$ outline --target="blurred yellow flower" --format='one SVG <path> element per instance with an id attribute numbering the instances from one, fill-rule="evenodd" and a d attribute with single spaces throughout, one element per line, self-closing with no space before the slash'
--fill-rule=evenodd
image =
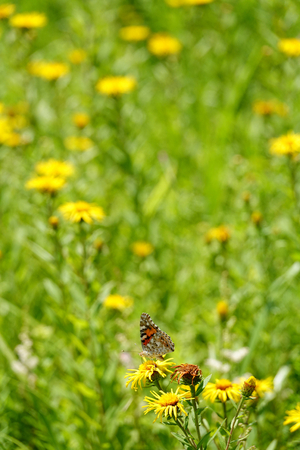
<path id="1" fill-rule="evenodd" d="M 178 7 L 188 5 L 203 5 L 208 4 L 213 2 L 215 0 L 166 0 L 166 2 L 169 6 L 174 7 Z"/>
<path id="2" fill-rule="evenodd" d="M 171 388 L 171 392 L 166 393 L 162 391 L 159 393 L 152 391 L 151 392 L 154 398 L 146 396 L 143 400 L 149 404 L 142 407 L 146 408 L 145 414 L 153 410 L 156 415 L 154 422 L 159 418 L 162 423 L 162 416 L 173 418 L 177 421 L 177 416 L 182 413 L 188 416 L 181 402 L 188 399 L 191 400 L 189 393 L 185 392 L 179 392 L 180 388 L 176 389 L 175 394 Z"/>
<path id="3" fill-rule="evenodd" d="M 288 113 L 288 108 L 285 104 L 280 102 L 276 100 L 260 101 L 258 100 L 253 103 L 252 108 L 254 112 L 258 115 L 269 115 L 276 114 L 280 116 L 286 116 Z"/>
<path id="4" fill-rule="evenodd" d="M 287 411 L 286 412 L 287 416 L 283 424 L 286 425 L 295 422 L 295 426 L 294 424 L 290 429 L 290 432 L 293 432 L 299 429 L 300 427 L 300 403 L 298 403 L 295 409 Z"/>
<path id="5" fill-rule="evenodd" d="M 288 39 L 283 39 L 279 41 L 278 46 L 278 47 L 280 51 L 288 56 L 292 57 L 296 57 L 300 56 L 300 39 L 295 38 L 292 38 Z"/>
<path id="6" fill-rule="evenodd" d="M 20 134 L 13 132 L 9 134 L 9 135 L 5 141 L 5 145 L 6 145 L 10 147 L 16 147 L 20 145 L 22 145 L 26 143 L 25 141 Z"/>
<path id="7" fill-rule="evenodd" d="M 44 13 L 35 12 L 31 12 L 29 13 L 21 13 L 11 17 L 10 22 L 10 23 L 13 27 L 20 28 L 28 29 L 35 28 L 39 28 L 44 27 L 47 23 L 47 18 Z"/>
<path id="8" fill-rule="evenodd" d="M 150 31 L 148 27 L 144 26 L 128 26 L 120 29 L 119 34 L 122 39 L 126 41 L 141 41 L 146 39 L 149 35 Z"/>
<path id="9" fill-rule="evenodd" d="M 49 224 L 55 229 L 58 227 L 59 223 L 59 218 L 56 216 L 50 216 L 48 220 Z"/>
<path id="10" fill-rule="evenodd" d="M 281 136 L 277 138 L 271 139 L 270 144 L 270 153 L 276 155 L 286 155 L 291 156 L 295 154 L 300 152 L 300 134 L 297 134 L 293 132 Z"/>
<path id="11" fill-rule="evenodd" d="M 100 222 L 105 218 L 105 214 L 102 208 L 96 205 L 88 203 L 84 201 L 79 201 L 75 202 L 68 202 L 60 206 L 59 208 L 65 220 L 76 223 L 77 222 L 85 222 L 92 225 L 94 219 Z"/>
<path id="12" fill-rule="evenodd" d="M 239 390 L 240 386 L 226 379 L 216 379 L 216 383 L 208 383 L 206 387 L 203 392 L 203 398 L 207 400 L 208 398 L 212 403 L 218 398 L 222 403 L 226 402 L 226 400 L 231 399 L 236 402 L 240 399 L 241 395 Z"/>
<path id="13" fill-rule="evenodd" d="M 81 49 L 75 49 L 68 53 L 68 58 L 71 63 L 76 65 L 80 64 L 87 59 L 87 54 L 85 50 Z"/>
<path id="14" fill-rule="evenodd" d="M 72 164 L 68 162 L 60 161 L 52 159 L 50 159 L 50 160 L 37 163 L 35 167 L 36 172 L 40 175 L 42 175 L 54 177 L 67 177 L 71 176 L 74 172 L 74 169 Z"/>
<path id="15" fill-rule="evenodd" d="M 128 379 L 126 383 L 126 388 L 131 382 L 131 389 L 137 390 L 139 386 L 142 389 L 142 382 L 144 387 L 148 381 L 151 382 L 159 377 L 165 378 L 168 372 L 172 374 L 172 371 L 168 369 L 173 366 L 172 359 L 167 359 L 163 361 L 156 360 L 158 361 L 149 360 L 147 361 L 143 358 L 144 362 L 140 365 L 138 369 L 129 369 L 129 371 L 134 373 L 129 373 L 124 376 Z"/>
<path id="16" fill-rule="evenodd" d="M 70 68 L 66 64 L 58 62 L 36 61 L 34 61 L 28 64 L 28 70 L 31 75 L 49 80 L 50 81 L 55 80 L 64 76 L 68 74 Z"/>
<path id="17" fill-rule="evenodd" d="M 0 19 L 2 19 L 6 18 L 10 16 L 14 13 L 15 9 L 15 5 L 13 4 L 4 4 L 0 5 Z"/>
<path id="18" fill-rule="evenodd" d="M 209 243 L 214 240 L 216 240 L 222 243 L 224 243 L 228 241 L 230 237 L 230 233 L 228 228 L 226 226 L 222 225 L 221 226 L 213 228 L 210 229 L 206 234 L 206 242 Z"/>
<path id="19" fill-rule="evenodd" d="M 132 250 L 134 254 L 140 257 L 145 257 L 151 254 L 154 250 L 154 248 L 152 244 L 148 242 L 142 241 L 137 241 L 132 244 Z"/>
<path id="20" fill-rule="evenodd" d="M 133 305 L 133 301 L 132 299 L 128 297 L 124 297 L 118 294 L 112 294 L 105 298 L 103 302 L 103 306 L 109 309 L 112 309 L 123 310 Z"/>
<path id="21" fill-rule="evenodd" d="M 258 211 L 253 211 L 251 215 L 251 221 L 256 225 L 260 225 L 263 219 L 262 213 Z"/>
<path id="22" fill-rule="evenodd" d="M 217 310 L 218 314 L 221 319 L 222 320 L 226 319 L 227 315 L 228 315 L 229 309 L 228 302 L 224 300 L 222 300 L 217 303 Z"/>
<path id="23" fill-rule="evenodd" d="M 64 143 L 65 147 L 69 150 L 78 151 L 85 151 L 93 147 L 94 143 L 93 142 L 90 138 L 83 136 L 72 136 L 65 138 Z"/>
<path id="24" fill-rule="evenodd" d="M 96 90 L 101 93 L 105 95 L 112 96 L 119 96 L 126 93 L 130 92 L 135 89 L 136 85 L 136 78 L 129 76 L 111 76 L 100 79 L 96 85 Z"/>
<path id="25" fill-rule="evenodd" d="M 253 394 L 254 397 L 258 397 L 260 398 L 264 397 L 265 393 L 274 391 L 273 390 L 273 381 L 272 377 L 268 377 L 268 378 L 260 380 L 256 379 L 256 386 L 255 390 Z"/>
<path id="26" fill-rule="evenodd" d="M 88 114 L 79 112 L 74 114 L 73 113 L 72 119 L 73 123 L 79 128 L 82 129 L 89 124 L 90 120 L 90 116 Z"/>
<path id="27" fill-rule="evenodd" d="M 66 182 L 64 178 L 47 176 L 41 176 L 39 177 L 31 178 L 31 179 L 27 181 L 26 186 L 27 189 L 35 189 L 41 192 L 45 193 L 54 194 L 58 191 L 63 188 Z"/>
<path id="28" fill-rule="evenodd" d="M 170 55 L 178 54 L 181 50 L 182 46 L 180 42 L 175 38 L 165 33 L 156 33 L 151 36 L 148 41 L 148 50 L 156 56 L 160 57 L 164 57 Z"/>

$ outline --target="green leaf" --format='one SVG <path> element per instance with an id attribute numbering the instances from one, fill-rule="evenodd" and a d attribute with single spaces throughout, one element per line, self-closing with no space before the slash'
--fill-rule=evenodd
<path id="1" fill-rule="evenodd" d="M 178 433 L 172 432 L 170 433 L 178 440 L 185 445 L 189 445 L 189 443 L 187 439 L 182 435 Z"/>
<path id="2" fill-rule="evenodd" d="M 217 430 L 215 432 L 208 442 L 207 445 L 207 446 L 211 443 L 218 433 L 219 431 L 222 427 L 226 420 L 225 418 L 224 420 Z"/>
<path id="3" fill-rule="evenodd" d="M 269 445 L 266 450 L 275 450 L 275 449 L 277 445 L 277 439 L 274 439 Z"/>
<path id="4" fill-rule="evenodd" d="M 212 432 L 212 430 L 210 431 L 206 434 L 204 435 L 200 441 L 197 446 L 197 449 L 199 449 L 202 445 L 205 449 L 207 446 L 207 444 L 210 438 L 210 436 Z"/>

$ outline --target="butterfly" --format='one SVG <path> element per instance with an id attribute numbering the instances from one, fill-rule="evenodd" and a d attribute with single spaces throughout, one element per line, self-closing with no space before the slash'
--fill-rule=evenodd
<path id="1" fill-rule="evenodd" d="M 143 350 L 139 356 L 151 358 L 155 357 L 160 360 L 164 360 L 162 356 L 166 354 L 174 351 L 175 347 L 173 342 L 169 336 L 156 325 L 148 314 L 142 312 L 140 320 L 140 333 L 142 348 Z"/>

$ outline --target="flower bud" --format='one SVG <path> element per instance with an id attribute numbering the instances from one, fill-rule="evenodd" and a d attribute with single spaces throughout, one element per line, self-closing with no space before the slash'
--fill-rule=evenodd
<path id="1" fill-rule="evenodd" d="M 59 218 L 56 216 L 50 216 L 48 220 L 49 224 L 54 228 L 52 229 L 57 229 L 59 224 Z"/>
<path id="2" fill-rule="evenodd" d="M 244 382 L 241 389 L 241 393 L 243 397 L 249 398 L 252 394 L 254 391 L 256 387 L 256 381 L 255 377 L 251 376 L 245 381 Z"/>
<path id="3" fill-rule="evenodd" d="M 229 307 L 227 301 L 223 300 L 217 303 L 217 311 L 219 316 L 221 320 L 221 321 L 225 321 L 227 318 L 229 311 Z"/>

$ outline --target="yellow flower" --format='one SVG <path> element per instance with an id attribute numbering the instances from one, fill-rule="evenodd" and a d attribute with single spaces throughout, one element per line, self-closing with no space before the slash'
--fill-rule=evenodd
<path id="1" fill-rule="evenodd" d="M 10 123 L 8 118 L 6 117 L 1 117 L 0 120 L 0 143 L 6 143 L 6 141 L 10 138 L 12 133 L 13 133 L 13 130 Z"/>
<path id="2" fill-rule="evenodd" d="M 295 426 L 294 424 L 290 429 L 290 432 L 293 432 L 299 429 L 300 427 L 300 403 L 298 403 L 295 409 L 287 411 L 286 410 L 287 417 L 285 418 L 284 425 L 290 424 L 294 422 L 295 422 Z"/>
<path id="3" fill-rule="evenodd" d="M 13 4 L 4 4 L 0 5 L 0 19 L 2 19 L 6 18 L 10 16 L 14 13 L 15 9 L 15 5 Z"/>
<path id="4" fill-rule="evenodd" d="M 258 100 L 253 103 L 252 108 L 254 112 L 258 115 L 269 115 L 276 114 L 280 116 L 286 116 L 288 113 L 288 109 L 286 105 L 276 100 L 260 101 Z"/>
<path id="5" fill-rule="evenodd" d="M 203 5 L 208 4 L 213 2 L 213 0 L 166 0 L 166 2 L 169 6 L 174 7 L 178 7 L 188 5 Z"/>
<path id="6" fill-rule="evenodd" d="M 132 250 L 134 254 L 140 257 L 145 257 L 151 254 L 154 250 L 154 248 L 151 243 L 143 241 L 137 241 L 132 244 Z"/>
<path id="7" fill-rule="evenodd" d="M 149 397 L 145 397 L 144 401 L 145 401 L 149 404 L 142 407 L 146 408 L 145 414 L 153 410 L 156 415 L 154 422 L 160 417 L 161 423 L 164 414 L 165 418 L 169 417 L 172 418 L 173 416 L 176 421 L 178 415 L 182 413 L 188 416 L 181 402 L 187 399 L 191 400 L 190 399 L 189 393 L 182 392 L 182 393 L 179 392 L 180 388 L 177 388 L 174 394 L 172 388 L 170 393 L 165 393 L 161 390 L 159 394 L 153 391 L 150 391 L 154 398 Z"/>
<path id="8" fill-rule="evenodd" d="M 69 150 L 78 151 L 85 151 L 93 147 L 94 143 L 93 142 L 90 138 L 83 136 L 78 136 L 80 137 L 74 136 L 70 136 L 65 139 L 64 142 L 65 147 Z"/>
<path id="9" fill-rule="evenodd" d="M 118 294 L 112 294 L 105 298 L 103 302 L 104 307 L 111 309 L 123 310 L 133 305 L 133 301 L 132 299 L 128 297 L 124 297 Z"/>
<path id="10" fill-rule="evenodd" d="M 283 39 L 279 41 L 278 46 L 279 50 L 283 53 L 290 57 L 299 57 L 300 55 L 300 39 L 295 38 L 291 38 L 289 39 Z"/>
<path id="11" fill-rule="evenodd" d="M 230 237 L 230 233 L 228 228 L 226 226 L 222 225 L 221 226 L 213 228 L 212 228 L 207 232 L 206 237 L 206 242 L 209 243 L 214 240 L 216 240 L 222 243 L 224 243 L 228 241 Z"/>
<path id="12" fill-rule="evenodd" d="M 276 155 L 285 155 L 292 156 L 295 154 L 300 152 L 300 134 L 297 134 L 293 132 L 281 136 L 277 138 L 272 139 L 270 142 L 270 153 Z"/>
<path id="13" fill-rule="evenodd" d="M 251 215 L 251 220 L 254 224 L 258 226 L 259 225 L 260 225 L 263 219 L 262 213 L 258 211 L 253 211 Z"/>
<path id="14" fill-rule="evenodd" d="M 222 403 L 226 402 L 226 400 L 231 399 L 236 402 L 239 401 L 241 395 L 239 389 L 239 385 L 232 382 L 226 379 L 216 379 L 216 383 L 208 383 L 203 393 L 203 399 L 209 399 L 212 403 L 218 398 Z"/>
<path id="15" fill-rule="evenodd" d="M 50 159 L 50 160 L 37 163 L 36 167 L 35 168 L 36 172 L 40 175 L 55 177 L 67 177 L 71 176 L 74 172 L 74 169 L 71 163 Z"/>
<path id="16" fill-rule="evenodd" d="M 142 389 L 142 382 L 144 387 L 147 382 L 151 382 L 158 377 L 162 377 L 162 378 L 166 377 L 167 373 L 172 373 L 168 368 L 173 366 L 172 359 L 167 359 L 163 361 L 159 361 L 147 360 L 143 358 L 144 362 L 140 365 L 138 369 L 129 369 L 130 373 L 126 374 L 125 378 L 128 378 L 128 381 L 126 383 L 126 388 L 131 382 L 131 389 L 137 390 L 139 386 Z"/>
<path id="17" fill-rule="evenodd" d="M 121 28 L 119 34 L 122 39 L 126 41 L 141 41 L 146 39 L 149 35 L 150 31 L 148 27 L 144 26 L 129 26 Z"/>
<path id="18" fill-rule="evenodd" d="M 76 202 L 68 202 L 59 207 L 59 209 L 62 213 L 65 219 L 71 222 L 85 222 L 90 224 L 93 223 L 93 220 L 96 220 L 100 222 L 105 218 L 105 214 L 102 208 L 96 205 L 88 203 L 84 201 L 78 201 Z"/>
<path id="19" fill-rule="evenodd" d="M 228 302 L 224 300 L 217 302 L 217 311 L 221 319 L 221 320 L 225 320 L 228 314 L 229 310 Z"/>
<path id="20" fill-rule="evenodd" d="M 182 46 L 180 42 L 175 38 L 165 33 L 156 33 L 151 36 L 148 41 L 148 50 L 156 56 L 160 57 L 164 57 L 170 55 L 178 54 L 181 50 Z"/>
<path id="21" fill-rule="evenodd" d="M 59 224 L 59 218 L 56 216 L 50 216 L 48 220 L 49 224 L 55 229 L 57 229 Z"/>
<path id="22" fill-rule="evenodd" d="M 20 28 L 28 29 L 35 28 L 40 28 L 45 26 L 47 22 L 47 18 L 44 13 L 35 12 L 31 12 L 29 13 L 25 13 L 17 14 L 10 19 L 10 23 L 13 27 Z"/>
<path id="23" fill-rule="evenodd" d="M 272 392 L 273 390 L 273 381 L 272 377 L 268 377 L 268 378 L 261 380 L 256 379 L 256 386 L 255 390 L 253 394 L 253 397 L 257 397 L 261 398 L 264 397 L 265 393 L 268 392 Z"/>
<path id="24" fill-rule="evenodd" d="M 248 398 L 252 395 L 255 390 L 257 382 L 255 378 L 256 377 L 251 376 L 246 380 L 244 381 L 241 387 L 241 391 L 240 391 L 243 397 Z"/>
<path id="25" fill-rule="evenodd" d="M 28 70 L 31 75 L 45 79 L 50 81 L 55 80 L 64 76 L 68 74 L 70 68 L 66 64 L 58 62 L 35 61 L 28 64 Z"/>
<path id="26" fill-rule="evenodd" d="M 68 58 L 71 63 L 76 65 L 80 64 L 87 59 L 87 54 L 85 50 L 81 49 L 75 49 L 68 53 Z"/>
<path id="27" fill-rule="evenodd" d="M 36 177 L 29 180 L 26 184 L 26 188 L 29 189 L 35 189 L 41 192 L 46 193 L 53 194 L 57 192 L 58 190 L 62 189 L 66 182 L 64 178 L 47 176 L 43 176 L 39 177 Z"/>
<path id="28" fill-rule="evenodd" d="M 72 119 L 73 123 L 79 128 L 82 129 L 89 124 L 90 120 L 90 116 L 88 114 L 78 112 L 80 113 L 77 113 L 73 114 Z"/>
<path id="29" fill-rule="evenodd" d="M 13 132 L 7 137 L 7 138 L 5 141 L 5 145 L 9 146 L 10 147 L 16 147 L 20 145 L 22 145 L 26 143 L 25 141 L 20 134 Z"/>
<path id="30" fill-rule="evenodd" d="M 96 90 L 101 93 L 105 95 L 112 96 L 119 96 L 126 93 L 130 92 L 135 89 L 136 85 L 136 81 L 134 77 L 128 76 L 110 76 L 101 79 L 97 82 L 96 86 Z"/>

